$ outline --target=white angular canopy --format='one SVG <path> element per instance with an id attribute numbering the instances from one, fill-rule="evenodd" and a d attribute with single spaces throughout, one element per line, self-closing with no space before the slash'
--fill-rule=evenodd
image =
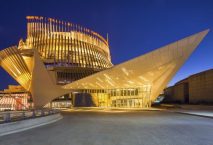
<path id="1" fill-rule="evenodd" d="M 154 100 L 165 87 L 175 74 L 180 68 L 195 49 L 210 30 L 206 30 L 185 38 L 155 50 L 151 52 L 120 64 L 108 69 L 87 77 L 66 85 L 62 88 L 67 89 L 106 89 L 125 88 L 129 88 L 138 87 L 146 85 L 151 85 L 152 89 L 151 90 L 151 100 Z"/>

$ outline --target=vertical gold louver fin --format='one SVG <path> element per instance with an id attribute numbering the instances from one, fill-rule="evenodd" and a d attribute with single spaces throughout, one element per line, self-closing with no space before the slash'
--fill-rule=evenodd
<path id="1" fill-rule="evenodd" d="M 55 66 L 65 66 L 63 65 L 69 66 L 85 68 L 86 65 L 91 68 L 97 69 L 101 70 L 112 66 L 109 49 L 108 41 L 102 37 L 102 36 L 95 32 L 79 25 L 55 19 L 36 16 L 27 16 L 28 25 L 27 42 L 33 48 L 37 49 L 44 62 L 48 64 L 51 63 Z M 74 48 L 76 50 L 70 52 L 68 51 L 70 47 Z M 92 60 L 94 61 L 89 63 L 85 61 Z M 88 46 L 93 50 L 87 50 Z M 105 59 L 106 60 L 109 65 L 106 65 Z M 66 46 L 70 44 L 72 46 Z M 70 60 L 67 60 L 68 56 Z M 90 51 L 93 52 L 86 53 Z M 70 58 L 75 58 L 71 60 Z M 95 55 L 90 54 L 96 54 Z"/>
<path id="2" fill-rule="evenodd" d="M 0 52 L 1 65 L 5 70 L 6 71 L 22 86 L 28 91 L 31 83 L 31 74 L 25 62 L 23 57 L 22 56 L 20 50 L 16 47 L 18 46 L 14 46 L 5 49 L 1 51 Z"/>

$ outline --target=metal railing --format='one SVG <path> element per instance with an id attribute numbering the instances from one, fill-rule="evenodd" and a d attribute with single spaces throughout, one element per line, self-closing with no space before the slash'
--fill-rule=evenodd
<path id="1" fill-rule="evenodd" d="M 59 113 L 61 111 L 57 110 L 43 109 L 39 110 L 35 110 L 19 111 L 14 111 L 0 112 L 0 124 L 5 123 L 16 121 L 17 121 L 33 118 L 46 116 Z"/>

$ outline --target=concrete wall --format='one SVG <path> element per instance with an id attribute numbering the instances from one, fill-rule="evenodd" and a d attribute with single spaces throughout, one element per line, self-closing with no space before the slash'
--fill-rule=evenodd
<path id="1" fill-rule="evenodd" d="M 42 117 L 35 118 L 29 119 L 13 122 L 8 123 L 0 124 L 0 136 L 1 136 L 9 134 L 18 132 L 26 130 L 40 126 L 55 122 L 56 121 L 57 121 L 63 118 L 60 113 L 58 113 L 56 114 L 50 115 Z"/>
<path id="2" fill-rule="evenodd" d="M 164 102 L 167 103 L 185 103 L 185 99 L 186 95 L 185 86 L 186 84 L 184 83 L 182 84 L 178 84 L 165 89 L 164 92 L 165 97 Z"/>
<path id="3" fill-rule="evenodd" d="M 163 101 L 166 103 L 181 103 L 200 104 L 204 103 L 209 104 L 213 104 L 213 68 L 212 70 L 208 70 L 191 76 L 177 83 L 173 86 L 164 89 L 165 100 Z"/>
<path id="4" fill-rule="evenodd" d="M 175 102 L 174 93 L 174 87 L 172 86 L 170 87 L 169 87 L 165 89 L 164 88 L 164 93 L 165 97 L 163 101 L 166 103 Z"/>
<path id="5" fill-rule="evenodd" d="M 209 70 L 211 71 L 208 71 L 194 75 L 188 78 L 189 84 L 189 99 L 190 103 L 213 103 L 213 70 Z"/>
<path id="6" fill-rule="evenodd" d="M 174 95 L 175 99 L 181 103 L 185 103 L 185 96 L 184 92 L 185 94 L 184 89 L 184 85 L 186 84 L 179 84 L 175 86 L 174 89 Z"/>

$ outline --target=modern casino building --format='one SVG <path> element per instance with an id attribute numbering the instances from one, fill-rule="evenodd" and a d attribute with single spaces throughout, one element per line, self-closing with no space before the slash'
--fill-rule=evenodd
<path id="1" fill-rule="evenodd" d="M 18 45 L 7 48 L 0 51 L 0 61 L 1 67 L 11 75 L 26 91 L 30 93 L 33 99 L 34 107 L 39 108 L 45 106 L 53 100 L 59 97 L 68 95 L 71 99 L 74 106 L 80 105 L 102 107 L 149 107 L 156 98 L 163 90 L 178 70 L 184 63 L 208 32 L 209 30 L 203 31 L 172 43 L 148 53 L 117 65 L 112 65 L 108 39 L 104 38 L 97 33 L 93 31 L 78 25 L 72 23 L 54 19 L 37 16 L 27 16 L 27 37 L 25 41 L 21 39 Z"/>

